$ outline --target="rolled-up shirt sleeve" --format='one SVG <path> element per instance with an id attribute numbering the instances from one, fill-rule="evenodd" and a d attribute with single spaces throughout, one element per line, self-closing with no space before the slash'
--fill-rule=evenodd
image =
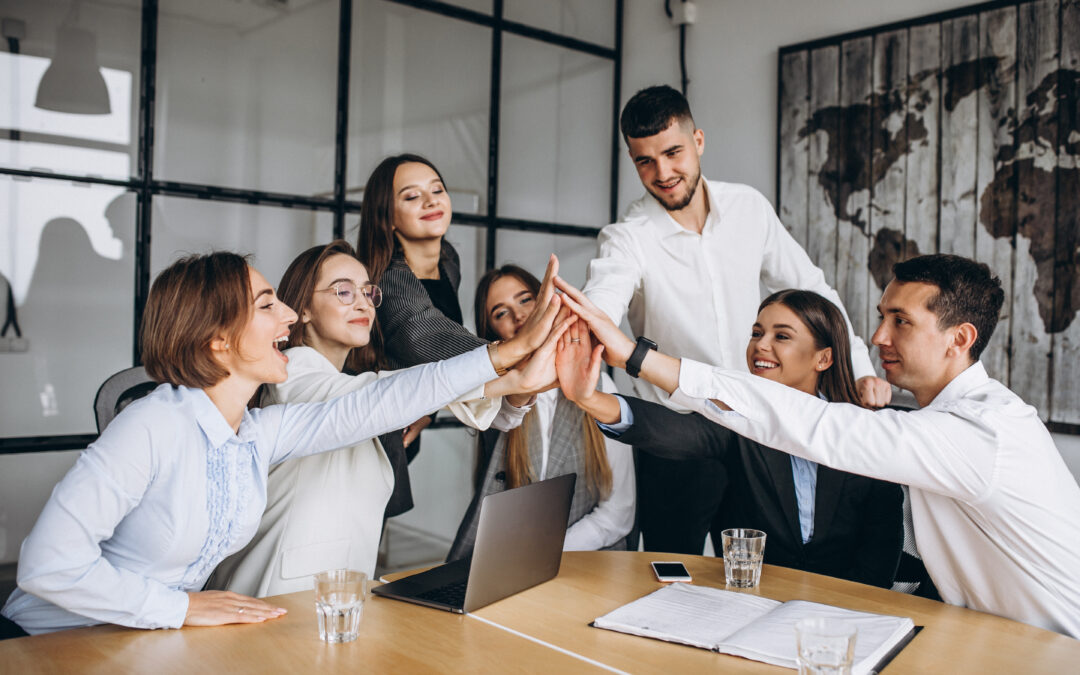
<path id="1" fill-rule="evenodd" d="M 102 554 L 101 542 L 111 538 L 120 521 L 140 502 L 155 473 L 155 452 L 144 424 L 134 416 L 119 416 L 111 423 L 106 432 L 81 455 L 74 466 L 56 487 L 21 550 L 18 570 L 18 584 L 21 589 L 66 610 L 98 621 L 138 628 L 177 628 L 183 625 L 188 607 L 188 594 L 134 572 L 114 566 Z"/>

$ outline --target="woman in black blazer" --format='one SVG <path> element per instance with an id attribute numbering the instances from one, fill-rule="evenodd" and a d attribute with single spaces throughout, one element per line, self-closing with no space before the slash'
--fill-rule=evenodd
<path id="1" fill-rule="evenodd" d="M 903 543 L 902 492 L 898 485 L 830 469 L 750 441 L 694 413 L 684 415 L 639 399 L 625 397 L 621 404 L 617 397 L 595 391 L 595 378 L 600 365 L 599 350 L 590 357 L 581 348 L 566 350 L 561 359 L 559 374 L 564 394 L 597 419 L 605 433 L 637 447 L 646 447 L 659 456 L 677 459 L 722 458 L 728 467 L 728 486 L 719 516 L 722 526 L 761 529 L 768 534 L 765 562 L 888 588 L 893 583 Z M 810 291 L 784 290 L 763 300 L 747 349 L 747 364 L 752 373 L 831 400 L 859 404 L 850 363 L 847 328 L 841 312 L 823 297 Z M 574 338 L 589 343 L 587 330 L 578 330 Z M 802 498 L 797 497 L 796 482 L 805 486 Z M 581 347 L 568 337 L 564 337 L 567 346 Z"/>
<path id="2" fill-rule="evenodd" d="M 386 157 L 372 172 L 365 184 L 356 254 L 368 270 L 371 281 L 383 290 L 383 302 L 377 309 L 377 321 L 371 337 L 371 347 L 346 366 L 355 371 L 398 369 L 449 358 L 489 343 L 463 328 L 461 309 L 457 294 L 461 278 L 459 255 L 444 237 L 452 218 L 452 205 L 441 174 L 428 159 L 409 153 Z M 535 339 L 536 331 L 523 330 L 513 339 L 492 345 L 493 363 L 515 364 L 543 344 Z M 404 463 L 391 458 L 398 484 L 390 503 L 400 505 L 387 515 L 399 514 L 413 506 Z M 404 430 L 403 443 L 408 462 L 419 452 L 418 434 L 429 425 L 434 416 L 419 419 Z M 552 298 L 551 278 L 558 272 L 557 261 L 552 255 L 539 304 L 559 306 L 559 297 Z M 530 325 L 539 323 L 541 312 L 530 318 Z"/>

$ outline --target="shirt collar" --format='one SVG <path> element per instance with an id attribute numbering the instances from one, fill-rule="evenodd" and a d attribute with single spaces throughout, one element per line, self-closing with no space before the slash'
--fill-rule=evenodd
<path id="1" fill-rule="evenodd" d="M 645 212 L 651 221 L 662 226 L 661 238 L 683 234 L 694 234 L 677 222 L 659 200 L 646 190 L 645 197 Z M 712 194 L 708 187 L 708 182 L 702 175 L 701 180 L 701 187 L 709 203 L 709 212 L 702 232 L 703 236 L 713 225 L 714 220 L 719 221 L 720 214 Z"/>
<path id="2" fill-rule="evenodd" d="M 976 361 L 948 383 L 930 403 L 927 407 L 940 406 L 950 401 L 961 399 L 974 389 L 986 383 L 989 377 L 981 361 Z"/>
<path id="3" fill-rule="evenodd" d="M 234 432 L 214 403 L 202 389 L 179 386 L 183 398 L 190 400 L 198 424 L 207 438 L 211 447 L 217 449 L 232 441 L 247 443 L 255 440 L 255 426 L 249 412 L 245 410 L 238 432 Z"/>

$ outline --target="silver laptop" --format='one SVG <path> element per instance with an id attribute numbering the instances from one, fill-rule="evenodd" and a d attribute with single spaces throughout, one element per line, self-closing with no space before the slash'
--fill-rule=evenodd
<path id="1" fill-rule="evenodd" d="M 558 574 L 576 478 L 576 474 L 568 474 L 487 496 L 482 502 L 473 555 L 372 589 L 373 594 L 419 604 L 458 613 L 470 612 L 553 578 Z"/>

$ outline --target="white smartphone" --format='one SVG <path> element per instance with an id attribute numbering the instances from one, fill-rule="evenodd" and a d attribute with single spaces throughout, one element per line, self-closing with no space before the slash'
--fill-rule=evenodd
<path id="1" fill-rule="evenodd" d="M 673 562 L 655 561 L 650 563 L 658 581 L 663 582 L 689 582 L 693 580 L 685 567 L 681 562 Z"/>

